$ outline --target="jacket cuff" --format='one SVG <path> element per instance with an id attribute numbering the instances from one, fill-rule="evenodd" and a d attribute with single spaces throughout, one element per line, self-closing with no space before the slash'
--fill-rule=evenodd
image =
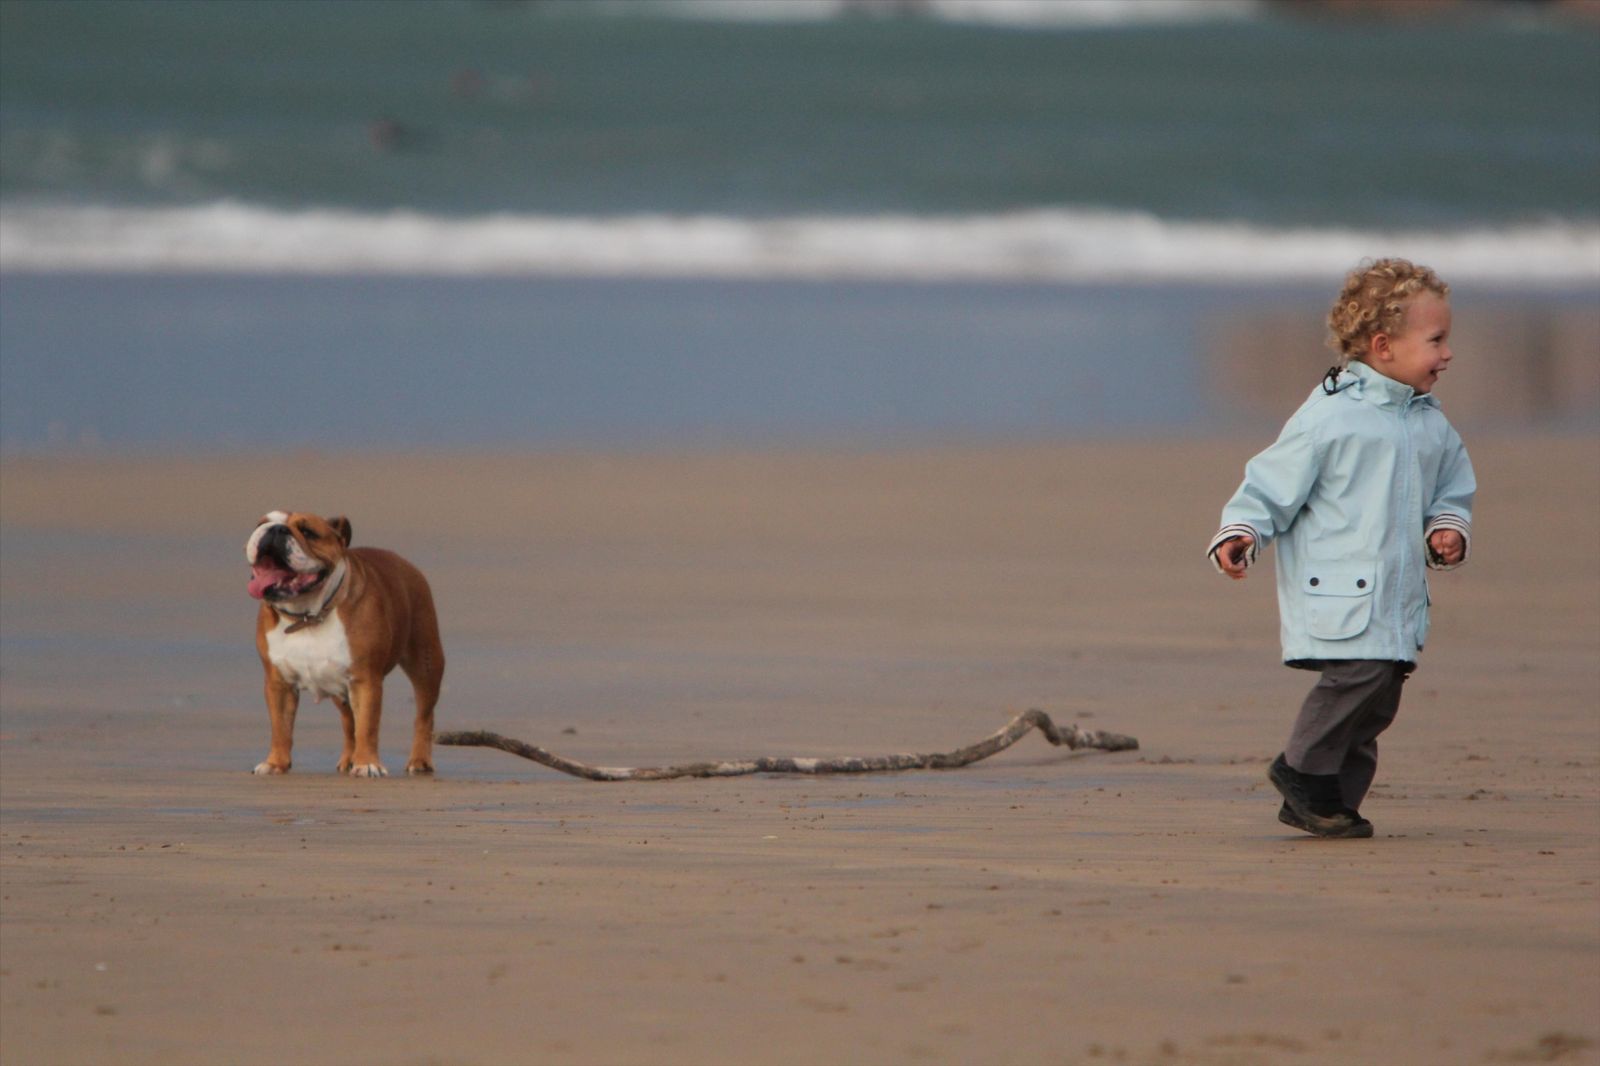
<path id="1" fill-rule="evenodd" d="M 1252 544 L 1244 560 L 1246 568 L 1255 561 L 1262 543 L 1262 537 L 1253 527 L 1245 523 L 1232 523 L 1222 527 L 1212 539 L 1206 550 L 1206 555 L 1218 573 L 1225 573 L 1217 558 L 1218 549 L 1227 541 L 1247 536 L 1252 539 Z"/>
<path id="2" fill-rule="evenodd" d="M 1430 569 L 1443 570 L 1455 569 L 1466 562 L 1470 554 L 1471 534 L 1470 522 L 1458 515 L 1450 513 L 1444 513 L 1434 517 L 1427 522 L 1423 531 L 1425 544 L 1434 533 L 1440 530 L 1451 530 L 1457 532 L 1463 539 L 1463 553 L 1461 559 L 1453 564 L 1446 564 L 1434 551 L 1431 546 L 1427 544 L 1427 564 Z"/>

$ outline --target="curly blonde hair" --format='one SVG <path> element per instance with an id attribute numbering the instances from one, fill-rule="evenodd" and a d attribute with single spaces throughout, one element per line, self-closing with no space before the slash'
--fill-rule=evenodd
<path id="1" fill-rule="evenodd" d="M 1396 257 L 1365 261 L 1347 275 L 1343 287 L 1328 316 L 1327 322 L 1330 330 L 1329 345 L 1338 354 L 1340 367 L 1367 353 L 1373 336 L 1380 332 L 1395 334 L 1402 328 L 1408 303 L 1424 290 L 1447 300 L 1451 289 L 1429 268 Z"/>

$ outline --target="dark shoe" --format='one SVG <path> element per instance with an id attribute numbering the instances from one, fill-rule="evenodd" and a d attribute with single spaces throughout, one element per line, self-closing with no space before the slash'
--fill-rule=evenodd
<path id="1" fill-rule="evenodd" d="M 1312 775 L 1296 771 L 1287 764 L 1284 754 L 1280 754 L 1269 767 L 1268 779 L 1284 798 L 1285 804 L 1302 823 L 1305 830 L 1319 836 L 1344 835 L 1356 824 L 1356 816 L 1343 804 L 1337 775 Z"/>
<path id="2" fill-rule="evenodd" d="M 1353 819 L 1353 824 L 1345 831 L 1317 831 L 1297 816 L 1286 801 L 1278 811 L 1278 820 L 1286 825 L 1320 837 L 1333 838 L 1371 838 L 1374 834 L 1373 824 L 1348 807 L 1346 811 Z"/>

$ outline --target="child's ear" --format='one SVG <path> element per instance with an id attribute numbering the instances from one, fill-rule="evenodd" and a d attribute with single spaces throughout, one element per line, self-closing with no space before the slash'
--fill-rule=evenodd
<path id="1" fill-rule="evenodd" d="M 1384 332 L 1378 332 L 1373 335 L 1369 343 L 1368 355 L 1380 361 L 1385 362 L 1392 360 L 1392 350 L 1390 336 Z"/>

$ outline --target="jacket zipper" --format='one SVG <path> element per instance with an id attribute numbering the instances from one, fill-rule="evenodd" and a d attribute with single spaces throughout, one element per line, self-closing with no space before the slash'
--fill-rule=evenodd
<path id="1" fill-rule="evenodd" d="M 1415 395 L 1406 399 L 1399 412 L 1402 441 L 1402 460 L 1404 464 L 1404 473 L 1402 478 L 1403 492 L 1399 516 L 1404 524 L 1405 517 L 1413 513 L 1412 500 L 1415 464 L 1413 453 L 1414 448 L 1409 428 L 1409 415 Z M 1396 621 L 1394 633 L 1396 644 L 1397 660 L 1410 660 L 1415 658 L 1415 651 L 1408 652 L 1404 646 L 1408 641 L 1406 635 L 1406 590 L 1408 543 L 1399 544 L 1395 614 Z M 1408 643 L 1416 643 L 1413 635 Z"/>

